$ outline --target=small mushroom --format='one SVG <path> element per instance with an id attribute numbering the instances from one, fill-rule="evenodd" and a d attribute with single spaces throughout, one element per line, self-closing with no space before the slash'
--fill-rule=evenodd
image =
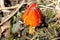
<path id="1" fill-rule="evenodd" d="M 40 24 L 41 26 L 42 20 L 42 15 L 40 9 L 38 7 L 36 2 L 33 3 L 28 7 L 23 15 L 22 14 L 22 19 L 25 25 L 27 26 L 28 24 L 29 28 L 29 34 L 34 34 L 35 30 L 35 28 L 39 26 Z"/>

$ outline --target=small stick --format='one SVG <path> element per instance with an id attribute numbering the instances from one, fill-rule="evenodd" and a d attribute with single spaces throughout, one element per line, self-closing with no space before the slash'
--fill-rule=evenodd
<path id="1" fill-rule="evenodd" d="M 7 21 L 15 14 L 17 14 L 15 13 L 20 9 L 18 8 L 22 8 L 20 7 L 24 4 L 24 0 L 22 2 L 15 11 L 15 12 L 11 13 L 10 16 L 0 23 L 0 28 L 1 26 L 2 25 Z"/>
<path id="2" fill-rule="evenodd" d="M 45 8 L 54 9 L 54 8 L 42 5 L 38 5 Z"/>
<path id="3" fill-rule="evenodd" d="M 37 35 L 33 36 L 34 37 L 30 40 L 34 40 L 38 35 L 38 33 L 35 34 Z"/>
<path id="4" fill-rule="evenodd" d="M 18 3 L 17 5 L 9 7 L 2 7 L 4 8 L 0 7 L 0 10 L 4 10 L 11 9 L 17 8 L 19 5 Z"/>
<path id="5" fill-rule="evenodd" d="M 5 7 L 4 2 L 4 0 L 0 0 L 0 4 L 1 8 L 4 8 Z M 8 10 L 1 10 L 4 12 L 11 12 Z"/>

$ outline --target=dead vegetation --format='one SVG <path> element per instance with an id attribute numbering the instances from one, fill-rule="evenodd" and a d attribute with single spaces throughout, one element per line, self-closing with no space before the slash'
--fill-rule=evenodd
<path id="1" fill-rule="evenodd" d="M 60 13 L 59 15 L 60 11 L 60 0 L 0 0 L 0 40 L 59 40 L 60 38 Z M 40 9 L 43 15 L 44 14 L 45 15 L 45 19 L 44 19 L 42 24 L 38 27 L 35 29 L 36 33 L 35 35 L 30 35 L 28 32 L 28 27 L 26 27 L 21 19 L 21 17 L 23 14 L 26 8 L 32 3 L 34 2 L 37 2 L 38 6 Z"/>

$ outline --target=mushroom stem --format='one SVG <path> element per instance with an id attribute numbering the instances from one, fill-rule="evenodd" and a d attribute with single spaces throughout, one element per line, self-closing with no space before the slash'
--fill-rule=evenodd
<path id="1" fill-rule="evenodd" d="M 34 35 L 35 29 L 35 27 L 29 26 L 29 34 Z"/>

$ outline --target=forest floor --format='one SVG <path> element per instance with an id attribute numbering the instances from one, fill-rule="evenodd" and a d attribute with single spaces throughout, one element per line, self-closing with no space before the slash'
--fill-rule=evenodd
<path id="1" fill-rule="evenodd" d="M 60 0 L 0 0 L 0 40 L 59 40 L 60 38 Z M 42 21 L 43 21 L 40 26 L 35 28 L 35 34 L 34 35 L 30 35 L 29 32 L 29 27 L 26 27 L 26 25 L 24 25 L 24 23 L 21 18 L 26 9 L 30 6 L 28 5 L 32 5 L 30 4 L 34 2 L 36 2 L 38 5 L 39 9 L 40 9 L 42 14 L 45 16 Z"/>

